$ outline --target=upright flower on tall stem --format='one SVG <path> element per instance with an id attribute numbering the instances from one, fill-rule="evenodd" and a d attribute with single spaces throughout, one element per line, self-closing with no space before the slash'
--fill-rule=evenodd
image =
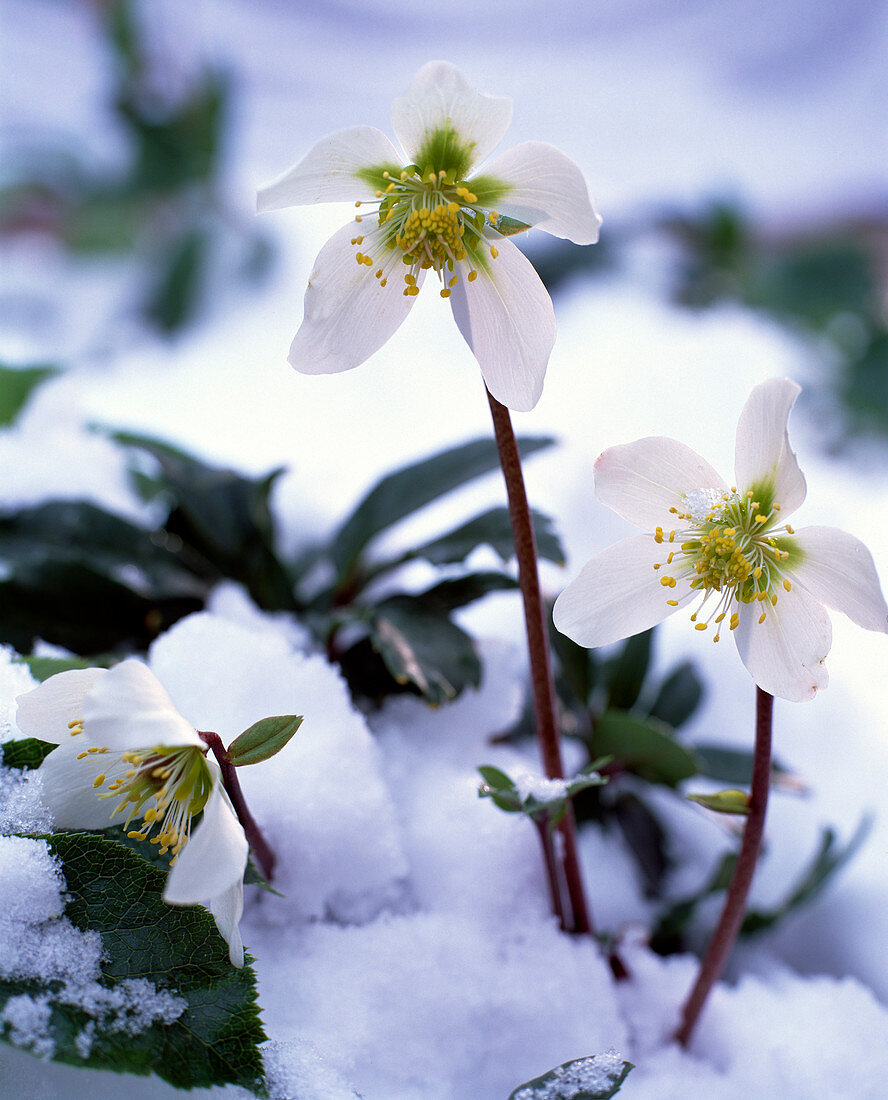
<path id="1" fill-rule="evenodd" d="M 391 122 L 404 152 L 399 152 L 385 134 L 369 125 L 340 130 L 322 139 L 292 168 L 258 192 L 258 210 L 268 211 L 290 206 L 349 200 L 358 208 L 354 218 L 328 241 L 318 256 L 305 294 L 304 319 L 288 355 L 295 369 L 310 374 L 336 373 L 356 367 L 381 347 L 404 321 L 429 270 L 438 278 L 441 296 L 449 299 L 457 325 L 478 360 L 487 387 L 495 398 L 514 410 L 528 410 L 538 402 L 556 331 L 552 303 L 534 268 L 508 237 L 532 226 L 583 245 L 597 241 L 600 218 L 593 212 L 580 168 L 556 148 L 541 142 L 524 141 L 477 168 L 502 140 L 512 117 L 511 99 L 480 94 L 450 63 L 430 62 L 418 72 L 406 94 L 394 101 Z"/>
<path id="2" fill-rule="evenodd" d="M 546 622 L 539 586 L 535 541 L 509 409 L 530 411 L 539 399 L 556 331 L 551 300 L 532 265 L 508 238 L 532 226 L 583 245 L 596 242 L 600 223 L 579 167 L 556 148 L 541 142 L 523 142 L 479 167 L 501 141 L 511 120 L 512 100 L 481 94 L 450 63 L 430 62 L 418 72 L 406 94 L 393 102 L 392 123 L 403 153 L 379 130 L 366 126 L 338 131 L 321 140 L 300 162 L 258 193 L 258 210 L 351 199 L 358 208 L 353 220 L 328 241 L 317 258 L 305 295 L 304 320 L 290 348 L 290 364 L 306 374 L 334 373 L 356 367 L 381 347 L 405 319 L 428 271 L 434 272 L 459 329 L 479 363 L 488 394 L 507 491 L 524 605 L 537 726 L 544 766 L 550 779 L 563 776 Z M 560 825 L 559 867 L 548 866 L 554 909 L 565 928 L 586 932 L 590 927 L 578 862 L 573 817 L 570 809 Z"/>
<path id="3" fill-rule="evenodd" d="M 754 773 L 743 843 L 722 915 L 685 1009 L 678 1039 L 686 1044 L 711 987 L 720 975 L 738 933 L 761 842 L 770 769 L 772 696 L 794 701 L 809 699 L 828 683 L 824 662 L 831 644 L 831 626 L 826 607 L 845 612 L 858 626 L 888 633 L 888 612 L 871 555 L 859 540 L 835 528 L 815 525 L 797 530 L 786 521 L 805 499 L 806 484 L 788 440 L 787 421 L 800 389 L 793 381 L 773 379 L 754 388 L 739 418 L 735 446 L 735 484 L 728 486 L 706 461 L 682 443 L 658 436 L 606 450 L 595 463 L 595 492 L 606 505 L 649 533 L 628 538 L 593 558 L 557 599 L 553 615 L 557 628 L 583 646 L 599 647 L 649 628 L 677 610 L 694 605 L 690 618 L 696 630 L 718 641 L 723 631 L 733 634 L 741 659 L 757 685 Z"/>
<path id="4" fill-rule="evenodd" d="M 58 745 L 39 766 L 43 797 L 51 810 L 57 829 L 102 829 L 119 823 L 129 830 L 129 836 L 150 841 L 171 861 L 162 899 L 173 905 L 206 904 L 228 945 L 232 964 L 243 966 L 243 947 L 238 926 L 243 907 L 242 886 L 248 854 L 248 842 L 222 783 L 219 765 L 207 757 L 205 742 L 178 712 L 167 693 L 147 667 L 134 659 L 111 668 L 63 671 L 18 698 L 17 725 L 25 735 Z M 192 820 L 200 813 L 200 821 L 192 830 Z"/>

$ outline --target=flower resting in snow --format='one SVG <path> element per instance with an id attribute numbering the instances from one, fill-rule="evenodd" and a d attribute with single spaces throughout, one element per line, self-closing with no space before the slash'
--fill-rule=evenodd
<path id="1" fill-rule="evenodd" d="M 831 625 L 825 606 L 841 611 L 866 629 L 888 632 L 888 612 L 870 553 L 860 541 L 833 527 L 815 526 L 795 530 L 786 521 L 804 500 L 807 485 L 789 444 L 786 423 L 800 389 L 793 381 L 773 379 L 754 388 L 739 418 L 735 452 L 736 485 L 728 487 L 706 461 L 679 441 L 654 436 L 605 450 L 594 465 L 597 497 L 622 517 L 653 532 L 624 540 L 591 560 L 555 602 L 555 627 L 578 643 L 591 648 L 608 644 L 651 627 L 674 611 L 695 603 L 691 618 L 699 632 L 711 630 L 716 641 L 725 630 L 734 634 L 740 656 L 757 685 L 768 694 L 794 701 L 810 698 L 828 682 L 824 661 L 831 645 Z"/>
<path id="2" fill-rule="evenodd" d="M 353 200 L 358 210 L 355 219 L 329 240 L 318 256 L 305 295 L 304 320 L 292 344 L 288 359 L 297 370 L 313 374 L 334 373 L 356 367 L 382 346 L 406 317 L 429 269 L 435 272 L 460 330 L 478 360 L 487 387 L 498 400 L 512 409 L 528 410 L 537 403 L 556 333 L 552 302 L 532 265 L 506 236 L 532 226 L 582 245 L 596 242 L 600 218 L 594 213 L 580 169 L 554 146 L 526 141 L 494 158 L 480 173 L 472 171 L 501 141 L 512 117 L 511 99 L 480 94 L 456 68 L 442 61 L 423 66 L 405 95 L 394 101 L 391 117 L 404 157 L 381 131 L 365 126 L 338 131 L 321 140 L 300 162 L 258 193 L 258 211 L 330 201 Z"/>
<path id="3" fill-rule="evenodd" d="M 199 735 L 176 710 L 169 695 L 145 665 L 129 659 L 111 669 L 70 670 L 50 677 L 42 685 L 18 698 L 17 724 L 24 734 L 59 745 L 41 763 L 42 794 L 53 814 L 57 829 L 101 829 L 117 823 L 130 829 L 128 836 L 157 843 L 161 854 L 170 855 L 170 868 L 162 899 L 173 905 L 206 904 L 227 944 L 233 965 L 243 966 L 243 948 L 238 926 L 243 907 L 242 886 L 248 853 L 247 839 L 221 783 L 218 763 L 206 756 L 206 747 Z M 192 818 L 200 812 L 203 816 L 192 832 Z"/>

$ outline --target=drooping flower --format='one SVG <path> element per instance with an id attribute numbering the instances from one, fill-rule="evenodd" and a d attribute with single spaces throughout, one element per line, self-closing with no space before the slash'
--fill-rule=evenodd
<path id="1" fill-rule="evenodd" d="M 329 240 L 317 258 L 305 295 L 304 320 L 290 348 L 289 360 L 296 369 L 309 374 L 337 373 L 359 365 L 384 344 L 405 318 L 429 270 L 436 274 L 461 332 L 477 358 L 487 387 L 498 400 L 516 410 L 530 410 L 539 398 L 556 331 L 552 303 L 535 270 L 507 236 L 532 226 L 583 245 L 597 241 L 600 218 L 593 211 L 580 169 L 556 148 L 541 142 L 523 142 L 476 170 L 500 142 L 511 120 L 512 100 L 480 94 L 450 63 L 432 62 L 420 69 L 406 95 L 394 101 L 391 121 L 404 152 L 402 156 L 382 131 L 366 126 L 338 131 L 321 140 L 298 164 L 258 192 L 259 212 L 297 205 L 351 199 L 359 210 L 353 220 Z"/>
<path id="2" fill-rule="evenodd" d="M 243 948 L 238 926 L 243 907 L 242 885 L 248 852 L 246 837 L 223 787 L 218 763 L 207 755 L 203 740 L 178 712 L 168 694 L 146 666 L 131 658 L 110 669 L 71 670 L 52 676 L 35 689 L 18 698 L 17 723 L 23 734 L 59 745 L 41 763 L 42 794 L 59 829 L 100 829 L 117 824 L 129 829 L 129 836 L 154 843 L 171 861 L 162 899 L 173 905 L 205 904 L 213 915 L 235 966 L 243 966 Z M 197 813 L 202 815 L 192 832 L 192 822 Z"/>
<path id="3" fill-rule="evenodd" d="M 825 607 L 845 612 L 858 626 L 888 633 L 888 612 L 871 555 L 861 541 L 833 527 L 813 526 L 796 530 L 786 521 L 805 499 L 807 485 L 788 442 L 787 421 L 800 389 L 793 381 L 773 379 L 754 388 L 739 418 L 735 451 L 735 485 L 728 486 L 704 459 L 679 441 L 655 436 L 606 450 L 595 464 L 595 489 L 600 500 L 630 522 L 651 532 L 624 540 L 591 560 L 555 601 L 554 625 L 584 647 L 602 646 L 650 628 L 676 610 L 695 605 L 690 618 L 699 632 L 710 631 L 717 642 L 724 631 L 733 633 L 741 659 L 760 689 L 793 702 L 810 698 L 828 682 L 824 661 L 831 644 L 831 625 Z"/>

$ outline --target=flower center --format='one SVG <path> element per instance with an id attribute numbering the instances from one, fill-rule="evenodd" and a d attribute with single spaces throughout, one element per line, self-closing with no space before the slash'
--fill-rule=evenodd
<path id="1" fill-rule="evenodd" d="M 758 624 L 765 622 L 768 611 L 778 603 L 778 590 L 791 591 L 791 584 L 785 573 L 787 564 L 799 554 L 790 525 L 777 526 L 780 504 L 754 499 L 768 494 L 750 490 L 741 496 L 734 487 L 729 492 L 701 487 L 683 496 L 684 512 L 674 507 L 669 510 L 687 527 L 666 532 L 659 526 L 654 535 L 655 541 L 668 549 L 665 561 L 654 563 L 654 570 L 665 570 L 660 576 L 660 584 L 671 591 L 684 581 L 703 598 L 691 618 L 697 630 L 706 630 L 712 621 L 717 626 L 713 641 L 719 641 L 719 626 L 730 613 L 729 629 L 734 630 L 739 624 L 739 604 L 762 604 Z M 706 621 L 698 621 L 699 614 L 714 592 L 717 605 Z M 669 605 L 678 606 L 678 600 L 667 599 Z"/>
<path id="2" fill-rule="evenodd" d="M 110 816 L 125 812 L 125 829 L 136 818 L 142 818 L 141 827 L 126 834 L 132 839 L 147 840 L 159 846 L 160 854 L 173 853 L 173 862 L 189 838 L 192 818 L 202 811 L 211 793 L 213 782 L 203 750 L 198 746 L 173 747 L 157 746 L 150 749 L 108 754 L 108 767 L 96 777 L 93 784 L 99 797 L 115 799 L 116 804 Z M 106 749 L 91 749 L 77 755 L 79 759 L 97 753 L 107 753 Z"/>
<path id="3" fill-rule="evenodd" d="M 455 270 L 457 264 L 466 260 L 469 264 L 468 281 L 476 280 L 479 268 L 485 269 L 489 258 L 496 259 L 499 251 L 484 238 L 485 225 L 496 227 L 499 217 L 496 211 L 484 212 L 479 205 L 478 196 L 451 170 L 421 170 L 414 164 L 395 174 L 385 169 L 381 174 L 384 187 L 376 191 L 378 230 L 374 235 L 374 256 L 360 250 L 366 239 L 362 234 L 354 237 L 351 243 L 359 248 L 355 256 L 358 263 L 377 268 L 375 276 L 385 287 L 393 264 L 400 260 L 408 269 L 404 275 L 404 296 L 418 295 L 417 277 L 421 270 L 434 269 L 442 283 L 441 296 L 448 298 L 459 277 Z M 356 222 L 362 222 L 362 215 L 356 215 Z M 358 208 L 369 204 L 358 201 Z"/>

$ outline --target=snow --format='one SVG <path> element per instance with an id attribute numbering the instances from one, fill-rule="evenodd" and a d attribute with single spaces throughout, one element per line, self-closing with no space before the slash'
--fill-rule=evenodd
<path id="1" fill-rule="evenodd" d="M 234 584 L 216 590 L 206 611 L 181 621 L 153 644 L 148 661 L 188 720 L 229 740 L 266 714 L 304 714 L 304 724 L 278 758 L 240 772 L 247 799 L 278 856 L 277 896 L 248 889 L 242 935 L 257 964 L 271 1094 L 278 1100 L 503 1100 L 517 1085 L 571 1059 L 617 1050 L 636 1065 L 620 1093 L 633 1100 L 855 1097 L 879 1100 L 888 1071 L 884 777 L 888 771 L 884 641 L 835 617 L 830 687 L 809 705 L 776 705 L 776 753 L 807 782 L 806 795 L 774 794 L 753 904 L 778 902 L 831 822 L 847 840 L 865 810 L 877 813 L 871 839 L 824 896 L 737 955 L 685 1053 L 668 1041 L 697 964 L 688 956 L 656 958 L 637 939 L 651 911 L 622 842 L 592 829 L 582 837 L 582 857 L 596 921 L 619 936 L 630 978 L 617 984 L 591 941 L 564 937 L 551 921 L 534 826 L 478 797 L 479 763 L 533 777 L 539 761 L 489 740 L 515 720 L 521 704 L 523 627 L 516 598 L 496 594 L 459 617 L 481 640 L 486 672 L 482 688 L 437 711 L 407 697 L 364 715 L 298 623 L 257 610 Z M 769 223 L 814 220 L 828 209 L 853 210 L 884 200 L 885 3 L 746 5 L 742 22 L 726 0 L 677 7 L 633 2 L 542 6 L 528 0 L 471 9 L 472 36 L 465 35 L 466 10 L 413 3 L 254 6 L 239 0 L 156 4 L 147 22 L 176 82 L 216 58 L 236 71 L 238 94 L 226 184 L 235 211 L 252 210 L 254 188 L 284 169 L 327 131 L 364 121 L 388 130 L 389 103 L 431 53 L 457 62 L 482 88 L 515 97 L 515 120 L 507 140 L 548 139 L 579 160 L 608 224 L 668 203 L 687 208 L 715 195 L 738 195 Z M 476 365 L 434 295 L 421 295 L 409 319 L 376 359 L 340 377 L 298 378 L 284 362 L 314 254 L 344 219 L 340 208 L 267 215 L 262 226 L 280 242 L 281 261 L 270 286 L 227 298 L 207 323 L 164 345 L 118 324 L 119 273 L 100 268 L 84 275 L 47 243 L 28 241 L 5 254 L 0 281 L 0 359 L 75 358 L 76 367 L 42 387 L 16 426 L 0 432 L 0 505 L 24 506 L 52 497 L 88 498 L 141 523 L 152 517 L 127 483 L 125 458 L 93 424 L 157 433 L 203 456 L 256 474 L 286 464 L 272 500 L 289 548 L 325 533 L 383 471 L 491 430 Z M 683 439 L 730 480 L 735 420 L 753 384 L 786 375 L 806 386 L 789 429 L 810 489 L 798 521 L 845 526 L 870 546 L 882 576 L 888 576 L 885 454 L 873 449 L 826 456 L 822 413 L 811 393 L 826 371 L 807 342 L 737 306 L 690 314 L 664 303 L 658 289 L 658 259 L 640 249 L 622 276 L 570 287 L 555 301 L 560 332 L 540 406 L 515 420 L 518 431 L 559 436 L 559 446 L 526 464 L 529 498 L 554 517 L 569 554 L 567 570 L 545 567 L 544 584 L 554 594 L 590 555 L 633 531 L 592 497 L 592 463 L 603 448 L 654 433 Z M 110 168 L 120 156 L 119 137 L 103 106 L 110 77 L 87 6 L 4 0 L 4 144 L 25 133 L 60 136 Z M 101 945 L 63 918 L 64 881 L 42 841 L 0 837 L 1 973 L 54 974 L 99 1019 L 132 1020 L 93 986 Z M 753 691 L 731 645 L 703 645 L 678 615 L 658 632 L 658 669 L 691 656 L 710 689 L 687 737 L 749 746 Z M 0 1094 L 36 1100 L 119 1096 L 118 1077 L 46 1062 L 0 1046 Z M 697 889 L 729 843 L 721 825 L 665 793 L 656 802 L 676 842 L 675 896 Z M 399 546 L 503 500 L 501 484 L 491 476 L 385 537 Z M 0 826 L 5 833 L 48 830 L 37 780 L 0 768 Z M 47 999 L 20 995 L 3 1010 L 14 1040 L 40 1057 L 52 1053 Z M 14 698 L 34 685 L 26 668 L 0 649 L 0 742 L 16 736 Z M 179 1095 L 156 1079 L 126 1079 L 127 1096 L 155 1100 Z M 239 1100 L 232 1088 L 193 1093 Z M 88 1024 L 77 1041 L 85 1056 L 93 1033 Z M 156 1019 L 177 1007 L 155 1001 Z"/>

